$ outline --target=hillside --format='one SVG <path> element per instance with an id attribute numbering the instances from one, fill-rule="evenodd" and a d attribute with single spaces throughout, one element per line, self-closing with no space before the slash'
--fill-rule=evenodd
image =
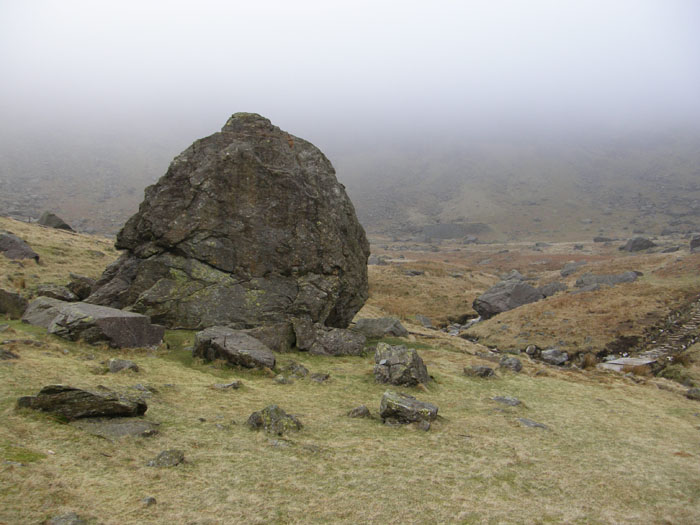
<path id="1" fill-rule="evenodd" d="M 184 523 L 203 524 L 226 523 L 696 523 L 700 514 L 699 403 L 683 397 L 687 386 L 641 371 L 626 375 L 589 368 L 555 367 L 517 353 L 525 368 L 518 374 L 496 366 L 504 349 L 516 353 L 527 330 L 527 342 L 546 345 L 551 337 L 565 340 L 568 349 L 580 343 L 597 348 L 618 335 L 639 334 L 699 294 L 700 254 L 690 255 L 685 247 L 673 254 L 622 254 L 613 246 L 585 243 L 582 251 L 569 242 L 533 248 L 527 244 L 441 246 L 439 252 L 414 251 L 410 245 L 388 240 L 374 251 L 391 258 L 387 266 L 370 266 L 370 299 L 358 317 L 400 316 L 411 333 L 407 338 L 386 340 L 417 348 L 434 380 L 425 387 L 400 389 L 439 406 L 439 418 L 426 433 L 414 426 L 383 425 L 377 416 L 380 397 L 387 387 L 374 381 L 372 340 L 364 357 L 320 357 L 301 352 L 277 354 L 279 372 L 293 361 L 331 377 L 321 384 L 304 377 L 282 385 L 265 373 L 204 363 L 191 357 L 192 331 L 167 331 L 166 343 L 155 349 L 118 350 L 63 340 L 18 321 L 0 321 L 0 348 L 17 354 L 19 358 L 0 361 L 0 523 L 38 523 L 52 516 L 73 511 L 100 524 Z M 471 313 L 471 300 L 499 279 L 498 275 L 515 268 L 542 283 L 553 278 L 567 260 L 584 259 L 595 272 L 635 269 L 644 274 L 637 282 L 580 294 L 560 294 L 495 317 L 475 327 L 478 343 L 419 325 L 413 317 L 419 312 L 441 325 L 454 315 Z M 160 423 L 156 436 L 113 440 L 97 437 L 48 415 L 15 408 L 16 399 L 55 382 L 93 389 L 99 385 L 147 397 L 146 420 Z M 70 272 L 94 276 L 117 255 L 105 238 L 53 230 L 0 218 L 0 227 L 23 236 L 41 254 L 41 262 L 9 263 L 0 257 L 1 286 L 30 295 L 37 282 L 66 282 Z M 303 430 L 280 437 L 251 431 L 245 423 L 250 413 L 273 403 L 300 417 Z M 185 463 L 172 468 L 149 468 L 146 463 L 166 448 L 184 450 Z M 685 380 L 700 382 L 700 343 L 683 352 Z M 106 374 L 104 362 L 112 356 L 135 360 L 141 370 Z M 486 379 L 465 376 L 463 369 L 476 364 L 496 367 L 496 378 Z M 374 417 L 351 420 L 345 413 L 363 403 Z M 497 396 L 515 396 L 521 403 L 513 407 L 492 399 Z M 214 388 L 234 380 L 243 382 L 238 390 Z M 104 256 L 90 259 L 91 250 Z"/>

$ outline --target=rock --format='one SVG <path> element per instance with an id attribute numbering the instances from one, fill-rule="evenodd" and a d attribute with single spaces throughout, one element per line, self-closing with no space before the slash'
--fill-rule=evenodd
<path id="1" fill-rule="evenodd" d="M 525 277 L 518 271 L 514 269 L 512 271 L 507 274 L 502 275 L 501 278 L 502 281 L 524 281 Z"/>
<path id="2" fill-rule="evenodd" d="M 551 349 L 542 350 L 540 354 L 541 360 L 546 362 L 546 363 L 558 366 L 564 365 L 568 361 L 569 357 L 567 353 L 557 348 L 549 348 Z"/>
<path id="3" fill-rule="evenodd" d="M 238 389 L 242 386 L 242 382 L 239 380 L 235 380 L 231 382 L 224 384 L 215 384 L 213 388 L 221 390 L 230 389 Z"/>
<path id="4" fill-rule="evenodd" d="M 359 319 L 352 329 L 362 334 L 368 338 L 379 338 L 387 336 L 405 337 L 408 336 L 408 332 L 398 319 L 389 317 L 384 318 L 366 319 Z"/>
<path id="5" fill-rule="evenodd" d="M 521 404 L 520 400 L 514 397 L 510 396 L 496 396 L 491 399 L 499 403 L 504 404 L 510 406 L 517 406 Z"/>
<path id="6" fill-rule="evenodd" d="M 276 405 L 269 405 L 262 410 L 252 413 L 247 421 L 247 425 L 253 430 L 258 430 L 263 429 L 268 433 L 280 436 L 289 431 L 298 431 L 303 427 L 302 423 L 294 416 L 288 414 Z"/>
<path id="7" fill-rule="evenodd" d="M 164 333 L 164 328 L 160 326 L 151 324 L 147 316 L 135 313 L 82 302 L 75 303 L 64 303 L 58 306 L 58 313 L 48 327 L 48 332 L 73 341 L 80 339 L 90 344 L 106 343 L 113 347 L 122 348 L 150 347 L 161 343 Z"/>
<path id="8" fill-rule="evenodd" d="M 438 407 L 430 403 L 419 401 L 414 397 L 404 393 L 399 393 L 387 390 L 383 395 L 381 400 L 379 412 L 383 422 L 403 424 L 425 421 L 433 421 L 437 418 L 438 412 Z"/>
<path id="9" fill-rule="evenodd" d="M 91 294 L 93 286 L 95 285 L 96 281 L 90 278 L 71 273 L 70 276 L 70 282 L 66 286 L 67 289 L 77 296 L 80 301 L 84 300 Z"/>
<path id="10" fill-rule="evenodd" d="M 185 462 L 184 451 L 177 449 L 163 450 L 152 460 L 147 463 L 147 466 L 152 467 L 167 468 L 179 465 Z"/>
<path id="11" fill-rule="evenodd" d="M 318 383 L 323 383 L 328 380 L 330 379 L 330 375 L 325 373 L 314 373 L 310 375 L 310 380 L 311 380 Z"/>
<path id="12" fill-rule="evenodd" d="M 74 302 L 80 299 L 66 287 L 54 284 L 42 284 L 37 286 L 36 295 L 44 297 L 48 297 L 67 302 Z"/>
<path id="13" fill-rule="evenodd" d="M 365 336 L 355 331 L 344 329 L 326 327 L 318 323 L 312 324 L 307 320 L 296 320 L 293 325 L 296 337 L 296 345 L 299 350 L 308 350 L 310 354 L 318 355 L 339 356 L 348 355 L 357 356 L 364 354 L 364 347 L 366 340 Z"/>
<path id="14" fill-rule="evenodd" d="M 110 373 L 115 373 L 119 372 L 123 370 L 130 370 L 134 372 L 139 372 L 139 367 L 133 361 L 116 358 L 111 358 L 108 362 L 108 369 Z"/>
<path id="15" fill-rule="evenodd" d="M 227 361 L 231 365 L 249 368 L 274 368 L 276 360 L 272 351 L 257 339 L 242 331 L 220 326 L 215 326 L 199 332 L 195 335 L 193 355 L 209 361 L 220 359 Z"/>
<path id="16" fill-rule="evenodd" d="M 88 302 L 123 308 L 150 315 L 155 321 L 173 327 L 196 329 L 220 325 L 250 328 L 300 317 L 332 328 L 346 328 L 368 295 L 367 264 L 369 245 L 343 186 L 336 179 L 332 165 L 316 147 L 273 126 L 270 121 L 256 114 L 238 113 L 230 118 L 221 131 L 196 142 L 173 160 L 166 174 L 154 185 L 147 188 L 144 202 L 118 234 L 115 246 L 126 253 L 104 272 Z"/>
<path id="17" fill-rule="evenodd" d="M 473 377 L 480 377 L 482 378 L 493 377 L 495 374 L 494 370 L 490 367 L 481 365 L 475 365 L 473 366 L 464 368 L 464 374 Z"/>
<path id="18" fill-rule="evenodd" d="M 368 408 L 364 404 L 354 408 L 347 413 L 347 416 L 351 418 L 370 418 L 371 414 Z"/>
<path id="19" fill-rule="evenodd" d="M 74 512 L 67 513 L 55 516 L 45 521 L 43 525 L 89 525 L 88 521 Z"/>
<path id="20" fill-rule="evenodd" d="M 614 239 L 608 237 L 602 236 L 597 236 L 593 238 L 593 242 L 595 243 L 599 243 L 612 242 Z"/>
<path id="21" fill-rule="evenodd" d="M 53 213 L 46 211 L 43 212 L 38 221 L 38 224 L 56 229 L 60 229 L 68 231 L 74 231 L 65 221 Z"/>
<path id="22" fill-rule="evenodd" d="M 424 328 L 433 328 L 432 322 L 431 321 L 428 317 L 421 314 L 416 314 L 415 317 L 416 321 L 420 323 Z"/>
<path id="23" fill-rule="evenodd" d="M 144 506 L 148 508 L 156 504 L 157 502 L 156 498 L 152 497 L 146 497 L 141 500 L 141 501 Z"/>
<path id="24" fill-rule="evenodd" d="M 157 434 L 159 424 L 141 419 L 131 418 L 83 418 L 70 423 L 71 425 L 93 435 L 107 439 L 112 441 L 126 437 L 150 437 Z"/>
<path id="25" fill-rule="evenodd" d="M 635 238 L 628 240 L 626 244 L 620 248 L 620 250 L 630 252 L 636 252 L 644 250 L 655 247 L 657 245 L 649 239 L 642 237 L 635 237 Z"/>
<path id="26" fill-rule="evenodd" d="M 538 288 L 537 289 L 545 298 L 549 297 L 557 293 L 562 291 L 566 291 L 568 288 L 566 284 L 561 282 L 555 281 L 556 282 L 549 283 Z"/>
<path id="27" fill-rule="evenodd" d="M 147 409 L 146 403 L 141 399 L 130 399 L 103 387 L 94 391 L 89 391 L 63 385 L 50 385 L 42 388 L 36 396 L 27 396 L 19 398 L 17 402 L 17 408 L 27 408 L 56 414 L 70 420 L 89 417 L 130 417 L 143 415 Z"/>
<path id="28" fill-rule="evenodd" d="M 282 370 L 288 373 L 292 376 L 300 378 L 306 377 L 309 373 L 308 369 L 304 366 L 294 361 L 292 361 Z"/>
<path id="29" fill-rule="evenodd" d="M 29 304 L 22 317 L 22 322 L 33 325 L 48 328 L 51 323 L 60 313 L 60 307 L 67 303 L 59 300 L 46 297 L 38 297 Z"/>
<path id="30" fill-rule="evenodd" d="M 565 265 L 560 272 L 561 277 L 567 277 L 575 273 L 578 269 L 587 264 L 585 261 L 578 261 L 576 262 L 570 262 Z"/>
<path id="31" fill-rule="evenodd" d="M 661 250 L 661 253 L 667 254 L 668 253 L 674 253 L 679 251 L 680 250 L 680 246 L 670 246 Z"/>
<path id="32" fill-rule="evenodd" d="M 425 271 L 421 270 L 413 269 L 408 269 L 404 271 L 404 275 L 411 276 L 411 277 L 416 276 L 421 276 L 425 274 Z"/>
<path id="33" fill-rule="evenodd" d="M 0 314 L 8 317 L 11 319 L 20 319 L 28 307 L 28 301 L 17 293 L 11 292 L 0 288 Z"/>
<path id="34" fill-rule="evenodd" d="M 692 253 L 696 253 L 700 252 L 700 235 L 695 235 L 691 238 L 689 246 L 691 254 Z"/>
<path id="35" fill-rule="evenodd" d="M 414 349 L 408 349 L 403 346 L 391 346 L 385 343 L 378 343 L 375 352 L 375 360 L 374 375 L 377 382 L 396 385 L 415 386 L 418 384 L 427 384 L 429 380 L 427 369 L 421 358 Z"/>
<path id="36" fill-rule="evenodd" d="M 591 273 L 586 273 L 577 279 L 574 287 L 581 288 L 597 285 L 601 285 L 614 286 L 623 283 L 628 283 L 636 281 L 638 277 L 637 273 L 633 271 L 629 271 L 618 274 L 608 275 L 595 275 Z"/>
<path id="37" fill-rule="evenodd" d="M 274 377 L 274 379 L 275 383 L 284 385 L 289 384 L 291 384 L 295 381 L 291 378 L 286 377 L 282 374 L 278 374 L 278 375 Z"/>
<path id="38" fill-rule="evenodd" d="M 19 359 L 19 355 L 9 350 L 4 349 L 0 348 L 0 360 L 10 360 Z"/>
<path id="39" fill-rule="evenodd" d="M 502 368 L 508 369 L 516 373 L 522 371 L 522 363 L 518 358 L 514 357 L 503 356 L 499 362 L 499 367 Z"/>
<path id="40" fill-rule="evenodd" d="M 502 281 L 485 292 L 473 301 L 473 307 L 483 319 L 487 319 L 499 313 L 505 312 L 526 304 L 538 301 L 544 298 L 541 292 L 532 286 L 524 282 L 513 279 L 506 281 Z"/>
<path id="41" fill-rule="evenodd" d="M 693 400 L 700 401 L 700 388 L 691 388 L 686 392 L 685 396 L 689 399 Z"/>
<path id="42" fill-rule="evenodd" d="M 244 332 L 258 340 L 271 350 L 282 353 L 290 351 L 294 345 L 296 340 L 292 323 L 290 322 L 282 322 L 263 325 L 252 329 L 243 330 Z"/>
<path id="43" fill-rule="evenodd" d="M 6 257 L 10 259 L 20 260 L 23 259 L 34 259 L 38 264 L 39 260 L 39 255 L 31 249 L 29 245 L 24 240 L 9 232 L 0 231 L 0 252 Z"/>
<path id="44" fill-rule="evenodd" d="M 539 423 L 527 418 L 519 418 L 518 421 L 523 425 L 527 427 L 535 428 L 548 429 L 548 428 L 545 424 Z"/>

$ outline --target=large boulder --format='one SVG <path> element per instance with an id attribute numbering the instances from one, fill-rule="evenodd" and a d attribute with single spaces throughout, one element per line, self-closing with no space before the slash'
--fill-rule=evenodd
<path id="1" fill-rule="evenodd" d="M 39 217 L 38 224 L 56 229 L 60 229 L 68 231 L 75 231 L 65 221 L 55 214 L 47 211 L 46 211 Z"/>
<path id="2" fill-rule="evenodd" d="M 524 282 L 514 279 L 510 279 L 499 283 L 489 289 L 473 301 L 473 307 L 484 320 L 503 312 L 508 311 L 523 305 L 541 300 L 545 297 L 539 290 Z"/>
<path id="3" fill-rule="evenodd" d="M 359 319 L 354 325 L 353 330 L 358 331 L 368 338 L 379 338 L 389 336 L 405 337 L 410 334 L 397 318 L 385 317 L 384 318 L 366 319 Z"/>
<path id="4" fill-rule="evenodd" d="M 154 321 L 172 327 L 198 329 L 218 325 L 248 328 L 303 317 L 326 326 L 345 328 L 364 303 L 368 295 L 367 273 L 368 243 L 352 205 L 327 158 L 313 144 L 282 131 L 258 114 L 238 113 L 230 118 L 221 131 L 196 142 L 173 160 L 165 176 L 146 190 L 145 201 L 117 235 L 116 247 L 126 253 L 106 270 L 87 302 L 121 308 L 128 306 L 134 311 L 150 315 Z"/>
<path id="5" fill-rule="evenodd" d="M 7 316 L 11 319 L 20 319 L 26 310 L 28 305 L 28 301 L 17 293 L 4 290 L 5 289 L 0 289 L 0 316 Z"/>
<path id="6" fill-rule="evenodd" d="M 415 386 L 420 383 L 427 384 L 429 380 L 427 368 L 421 358 L 414 349 L 408 349 L 403 346 L 392 346 L 385 343 L 378 343 L 375 353 L 375 363 L 374 372 L 375 378 L 378 382 L 396 385 Z"/>
<path id="7" fill-rule="evenodd" d="M 256 338 L 242 331 L 220 326 L 214 326 L 199 332 L 195 335 L 195 339 L 193 355 L 209 361 L 221 359 L 232 365 L 248 368 L 274 368 L 276 360 L 273 352 Z"/>
<path id="8" fill-rule="evenodd" d="M 620 250 L 630 252 L 635 252 L 649 249 L 657 246 L 654 242 L 646 238 L 642 237 L 637 237 L 628 240 L 626 244 L 621 247 L 620 246 Z"/>
<path id="9" fill-rule="evenodd" d="M 147 409 L 146 403 L 141 399 L 133 399 L 123 396 L 103 387 L 98 390 L 88 391 L 64 385 L 50 385 L 42 388 L 36 396 L 27 396 L 19 398 L 17 402 L 17 408 L 27 408 L 57 414 L 69 420 L 90 417 L 130 417 L 143 415 Z"/>
<path id="10" fill-rule="evenodd" d="M 10 259 L 34 259 L 37 263 L 39 260 L 39 255 L 31 249 L 31 248 L 24 240 L 9 232 L 4 231 L 0 231 L 0 252 L 6 257 Z"/>
<path id="11" fill-rule="evenodd" d="M 419 401 L 414 397 L 404 393 L 399 393 L 392 391 L 386 391 L 383 395 L 380 404 L 380 416 L 384 422 L 400 423 L 402 424 L 425 421 L 430 422 L 436 420 L 438 413 L 438 407 L 430 403 Z"/>

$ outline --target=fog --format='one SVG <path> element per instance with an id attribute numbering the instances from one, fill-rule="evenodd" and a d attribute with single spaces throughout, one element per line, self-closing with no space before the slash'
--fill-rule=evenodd
<path id="1" fill-rule="evenodd" d="M 501 133 L 515 130 L 606 129 L 623 130 L 643 126 L 665 126 L 700 122 L 700 8 L 694 0 L 592 0 L 581 2 L 500 0 L 452 2 L 372 1 L 283 1 L 231 2 L 130 1 L 110 2 L 63 0 L 0 3 L 0 106 L 4 133 L 28 129 L 128 131 L 136 135 L 181 133 L 190 139 L 218 130 L 229 115 L 237 111 L 259 112 L 289 132 L 333 146 L 424 134 Z"/>

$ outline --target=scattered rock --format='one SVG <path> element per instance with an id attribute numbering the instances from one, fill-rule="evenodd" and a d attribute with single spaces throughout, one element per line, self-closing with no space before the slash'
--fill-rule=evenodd
<path id="1" fill-rule="evenodd" d="M 262 429 L 271 434 L 282 435 L 289 431 L 298 431 L 303 427 L 302 423 L 294 416 L 288 414 L 276 405 L 269 405 L 260 411 L 254 412 L 250 416 L 247 421 L 248 426 L 253 430 L 258 430 Z"/>
<path id="2" fill-rule="evenodd" d="M 473 307 L 483 319 L 487 319 L 499 313 L 505 312 L 526 304 L 538 301 L 544 298 L 541 292 L 532 286 L 515 278 L 499 283 L 474 300 Z"/>
<path id="3" fill-rule="evenodd" d="M 415 317 L 416 321 L 420 323 L 424 328 L 433 328 L 433 326 L 431 320 L 426 316 L 420 314 L 416 314 Z"/>
<path id="4" fill-rule="evenodd" d="M 71 425 L 96 436 L 111 440 L 115 440 L 127 437 L 150 437 L 156 435 L 158 431 L 159 424 L 149 421 L 133 418 L 83 418 L 70 423 Z"/>
<path id="5" fill-rule="evenodd" d="M 569 287 L 564 283 L 556 281 L 555 282 L 549 283 L 536 289 L 546 298 L 552 296 L 557 293 L 562 291 L 566 291 Z"/>
<path id="6" fill-rule="evenodd" d="M 89 391 L 63 385 L 50 385 L 42 388 L 36 396 L 27 396 L 19 398 L 17 402 L 17 408 L 27 408 L 56 414 L 70 420 L 89 417 L 130 417 L 143 415 L 147 409 L 147 404 L 141 399 L 130 399 L 103 387 L 96 391 Z"/>
<path id="7" fill-rule="evenodd" d="M 364 404 L 354 408 L 347 413 L 347 416 L 351 418 L 370 418 L 371 414 L 368 408 Z"/>
<path id="8" fill-rule="evenodd" d="M 608 275 L 595 275 L 591 273 L 586 273 L 577 279 L 575 285 L 578 288 L 582 288 L 600 285 L 614 286 L 618 284 L 634 282 L 638 279 L 638 274 L 632 270 L 618 274 Z"/>
<path id="9" fill-rule="evenodd" d="M 305 377 L 309 374 L 309 370 L 304 366 L 294 361 L 292 361 L 282 370 L 295 377 L 301 378 Z"/>
<path id="10" fill-rule="evenodd" d="M 375 359 L 374 376 L 377 381 L 383 383 L 388 383 L 396 385 L 415 386 L 418 384 L 427 384 L 429 380 L 427 369 L 417 352 L 413 349 L 408 349 L 403 346 L 391 346 L 385 343 L 378 343 L 375 352 Z"/>
<path id="11" fill-rule="evenodd" d="M 614 239 L 608 237 L 602 236 L 597 236 L 593 238 L 593 242 L 595 243 L 599 243 L 612 242 Z"/>
<path id="12" fill-rule="evenodd" d="M 274 377 L 274 379 L 275 383 L 280 384 L 286 385 L 287 384 L 291 384 L 295 381 L 291 378 L 286 377 L 282 374 L 278 374 L 278 375 Z"/>
<path id="13" fill-rule="evenodd" d="M 311 380 L 318 383 L 323 383 L 328 380 L 330 379 L 330 375 L 325 373 L 312 373 L 310 377 L 310 381 Z"/>
<path id="14" fill-rule="evenodd" d="M 68 231 L 74 231 L 65 221 L 55 214 L 47 211 L 44 211 L 38 220 L 38 224 L 56 229 L 60 229 Z"/>
<path id="15" fill-rule="evenodd" d="M 578 271 L 578 269 L 587 264 L 586 261 L 577 261 L 575 262 L 570 262 L 565 265 L 560 272 L 561 277 L 567 277 Z"/>
<path id="16" fill-rule="evenodd" d="M 146 497 L 141 500 L 141 503 L 147 508 L 152 506 L 156 504 L 157 502 L 156 498 L 152 497 Z"/>
<path id="17" fill-rule="evenodd" d="M 494 370 L 490 367 L 482 365 L 475 365 L 473 366 L 464 368 L 464 374 L 473 377 L 480 377 L 482 378 L 493 377 L 495 374 Z"/>
<path id="18" fill-rule="evenodd" d="M 74 302 L 80 299 L 66 287 L 54 284 L 42 284 L 37 286 L 36 295 L 40 296 L 53 298 L 59 300 L 69 302 Z"/>
<path id="19" fill-rule="evenodd" d="M 133 361 L 116 358 L 111 358 L 108 362 L 108 368 L 110 373 L 115 373 L 119 372 L 123 370 L 130 370 L 134 372 L 139 372 L 139 367 Z"/>
<path id="20" fill-rule="evenodd" d="M 65 287 L 77 296 L 80 301 L 85 300 L 90 294 L 96 282 L 95 280 L 87 277 L 71 273 L 70 276 L 70 281 Z"/>
<path id="21" fill-rule="evenodd" d="M 548 428 L 545 424 L 539 423 L 527 418 L 519 418 L 518 421 L 523 425 L 527 427 L 536 428 L 548 429 Z"/>
<path id="22" fill-rule="evenodd" d="M 425 421 L 432 421 L 436 419 L 438 414 L 438 407 L 430 403 L 419 401 L 414 397 L 404 393 L 399 393 L 388 390 L 383 394 L 380 405 L 380 416 L 384 422 L 403 424 Z"/>
<path id="23" fill-rule="evenodd" d="M 520 400 L 514 397 L 510 396 L 496 396 L 491 399 L 499 403 L 504 404 L 510 406 L 517 406 L 521 404 Z"/>
<path id="24" fill-rule="evenodd" d="M 274 368 L 276 360 L 272 351 L 257 339 L 242 331 L 220 326 L 215 326 L 199 332 L 195 335 L 195 339 L 193 355 L 209 361 L 220 359 L 227 361 L 231 365 L 249 368 Z"/>
<path id="25" fill-rule="evenodd" d="M 0 314 L 8 316 L 11 319 L 20 319 L 28 307 L 28 301 L 17 293 L 11 292 L 0 288 Z"/>
<path id="26" fill-rule="evenodd" d="M 421 270 L 412 269 L 408 269 L 404 271 L 404 275 L 411 276 L 421 276 L 425 274 L 425 271 Z"/>
<path id="27" fill-rule="evenodd" d="M 296 345 L 299 350 L 308 350 L 310 354 L 318 355 L 339 356 L 350 355 L 357 356 L 364 354 L 364 347 L 366 340 L 365 336 L 352 330 L 326 327 L 320 324 L 313 324 L 306 320 L 296 320 L 293 325 L 296 337 Z"/>
<path id="28" fill-rule="evenodd" d="M 238 380 L 237 380 L 232 381 L 232 382 L 224 384 L 216 384 L 215 383 L 214 388 L 222 390 L 229 389 L 238 389 L 242 386 L 242 382 Z"/>
<path id="29" fill-rule="evenodd" d="M 368 319 L 359 319 L 352 329 L 362 334 L 368 338 L 379 338 L 387 336 L 405 337 L 408 336 L 408 332 L 398 319 L 389 317 L 384 318 Z"/>
<path id="30" fill-rule="evenodd" d="M 700 252 L 700 235 L 695 235 L 691 238 L 689 246 L 690 250 L 691 253 L 695 253 Z"/>
<path id="31" fill-rule="evenodd" d="M 569 358 L 568 353 L 565 352 L 557 348 L 549 348 L 551 349 L 542 350 L 540 354 L 540 359 L 545 362 L 554 365 L 559 366 L 564 365 Z"/>
<path id="32" fill-rule="evenodd" d="M 700 388 L 691 388 L 686 392 L 685 396 L 689 399 L 693 400 L 700 401 Z"/>
<path id="33" fill-rule="evenodd" d="M 106 270 L 87 302 L 122 308 L 128 306 L 170 327 L 195 329 L 223 325 L 247 328 L 299 318 L 334 328 L 346 328 L 368 297 L 367 266 L 369 244 L 343 186 L 337 180 L 331 163 L 315 146 L 272 125 L 269 120 L 253 113 L 234 113 L 220 132 L 197 141 L 174 159 L 165 175 L 154 185 L 147 188 L 144 201 L 118 234 L 115 246 L 126 253 Z"/>
<path id="34" fill-rule="evenodd" d="M 499 362 L 499 367 L 502 368 L 508 369 L 516 373 L 522 371 L 522 364 L 519 359 L 515 357 L 503 356 Z"/>
<path id="35" fill-rule="evenodd" d="M 10 360 L 19 359 L 19 355 L 18 355 L 13 352 L 12 351 L 0 348 L 0 360 Z"/>
<path id="36" fill-rule="evenodd" d="M 39 260 L 39 255 L 33 251 L 30 247 L 24 240 L 9 232 L 0 231 L 0 252 L 7 258 L 16 260 L 27 259 L 34 259 L 38 264 Z"/>
<path id="37" fill-rule="evenodd" d="M 178 449 L 171 449 L 169 450 L 165 450 L 161 452 L 152 460 L 147 463 L 147 466 L 152 467 L 167 468 L 179 465 L 185 462 L 185 456 L 183 451 Z"/>
<path id="38" fill-rule="evenodd" d="M 642 237 L 635 237 L 635 238 L 628 240 L 626 244 L 620 248 L 621 251 L 636 252 L 649 249 L 654 247 L 657 245 L 649 239 Z"/>
<path id="39" fill-rule="evenodd" d="M 55 516 L 45 521 L 43 525 L 89 525 L 88 521 L 74 512 L 67 513 Z"/>

